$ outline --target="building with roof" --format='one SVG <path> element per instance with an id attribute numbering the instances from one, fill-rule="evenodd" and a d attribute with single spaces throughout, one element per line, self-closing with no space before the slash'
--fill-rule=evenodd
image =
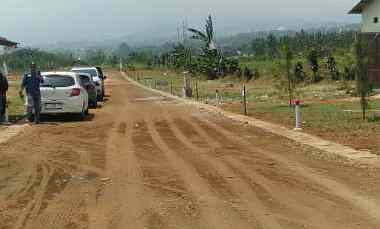
<path id="1" fill-rule="evenodd" d="M 368 71 L 370 82 L 376 87 L 380 87 L 380 25 L 380 0 L 362 0 L 357 3 L 349 13 L 352 14 L 361 14 L 362 16 L 361 31 L 363 36 L 367 37 L 369 41 L 369 56 Z"/>
<path id="2" fill-rule="evenodd" d="M 0 46 L 3 46 L 12 48 L 16 48 L 18 44 L 17 42 L 14 42 L 2 37 L 0 37 Z"/>
<path id="3" fill-rule="evenodd" d="M 362 16 L 362 27 L 361 29 L 363 33 L 375 33 L 380 32 L 380 1 L 378 0 L 361 0 L 360 2 L 355 5 L 353 9 L 348 13 L 353 14 L 361 14 Z"/>

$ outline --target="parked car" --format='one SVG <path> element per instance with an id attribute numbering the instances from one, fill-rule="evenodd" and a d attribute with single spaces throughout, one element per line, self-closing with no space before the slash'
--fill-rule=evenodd
<path id="1" fill-rule="evenodd" d="M 100 68 L 99 66 L 95 68 L 98 70 L 100 77 L 101 78 L 103 82 L 102 85 L 103 95 L 105 96 L 106 94 L 105 89 L 104 82 L 107 78 L 106 74 L 105 76 L 104 73 L 101 67 Z"/>
<path id="2" fill-rule="evenodd" d="M 86 73 L 91 75 L 93 81 L 95 82 L 97 91 L 98 101 L 103 101 L 104 95 L 104 90 L 103 92 L 104 84 L 104 83 L 100 76 L 100 74 L 97 69 L 96 67 L 75 67 L 70 70 L 77 73 Z"/>
<path id="3" fill-rule="evenodd" d="M 92 79 L 91 75 L 86 73 L 79 73 L 80 81 L 81 85 L 87 90 L 88 96 L 89 97 L 88 102 L 90 108 L 96 108 L 97 106 L 97 91 L 95 82 Z"/>
<path id="4" fill-rule="evenodd" d="M 46 72 L 41 74 L 44 80 L 43 84 L 41 86 L 41 114 L 75 114 L 80 115 L 81 119 L 84 119 L 88 113 L 88 94 L 85 88 L 81 84 L 79 75 L 73 72 Z"/>

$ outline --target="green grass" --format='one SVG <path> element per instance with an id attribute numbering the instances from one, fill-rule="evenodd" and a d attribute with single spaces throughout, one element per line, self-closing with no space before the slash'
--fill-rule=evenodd
<path id="1" fill-rule="evenodd" d="M 304 105 L 302 108 L 302 118 L 304 131 L 334 141 L 351 146 L 358 149 L 369 149 L 376 153 L 380 153 L 380 143 L 377 136 L 380 136 L 380 120 L 375 120 L 373 111 L 368 112 L 368 120 L 362 120 L 359 101 L 348 101 L 353 98 L 346 92 L 355 88 L 355 82 L 344 83 L 325 80 L 317 84 L 303 85 L 302 84 L 297 87 L 295 97 L 300 98 Z M 259 79 L 246 84 L 247 92 L 248 110 L 249 114 L 257 118 L 280 124 L 290 128 L 294 128 L 294 108 L 289 107 L 288 94 L 275 86 L 278 82 L 272 77 L 263 77 Z M 195 82 L 198 81 L 198 88 L 199 100 L 204 102 L 213 103 L 215 99 L 215 91 L 218 90 L 224 102 L 223 108 L 237 113 L 241 113 L 241 96 L 242 82 L 235 77 L 231 76 L 225 78 L 213 81 L 201 80 L 197 80 L 198 76 L 192 79 L 193 90 L 195 99 Z M 148 86 L 154 87 L 155 83 L 161 80 L 168 82 L 168 85 L 157 89 L 168 92 L 170 92 L 172 83 L 173 94 L 181 96 L 182 91 L 183 79 L 183 75 L 172 71 L 158 70 L 150 70 L 148 71 L 138 71 L 128 73 L 133 77 Z M 370 102 L 371 110 L 380 109 L 380 100 L 374 100 Z M 352 110 L 355 112 L 348 112 L 344 110 Z"/>
<path id="2" fill-rule="evenodd" d="M 25 112 L 25 105 L 24 107 L 25 102 L 24 100 L 20 98 L 18 93 L 20 86 L 20 77 L 11 76 L 10 79 L 10 84 L 9 89 L 7 94 L 8 104 L 8 113 L 10 120 L 10 121 L 14 121 L 16 119 L 23 116 Z"/>
<path id="3" fill-rule="evenodd" d="M 362 120 L 362 114 L 360 111 L 360 104 L 357 102 L 336 102 L 334 103 L 313 103 L 303 106 L 301 110 L 304 131 L 335 141 L 351 146 L 357 149 L 368 149 L 375 153 L 380 154 L 380 142 L 377 140 L 380 135 L 380 120 L 375 119 L 374 110 L 368 111 L 366 120 Z M 288 106 L 268 103 L 255 103 L 249 105 L 249 114 L 253 116 L 292 128 L 295 126 L 295 114 L 294 109 Z M 380 100 L 371 101 L 371 107 L 375 109 L 380 109 Z M 232 106 L 231 110 L 238 111 L 238 108 Z M 350 110 L 354 112 L 346 111 Z"/>

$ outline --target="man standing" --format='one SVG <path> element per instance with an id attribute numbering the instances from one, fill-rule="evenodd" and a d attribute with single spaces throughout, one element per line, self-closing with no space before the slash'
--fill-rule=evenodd
<path id="1" fill-rule="evenodd" d="M 8 88 L 8 81 L 5 75 L 3 75 L 0 71 L 0 122 L 3 122 L 7 120 L 5 120 L 7 104 L 7 99 L 6 95 Z"/>
<path id="2" fill-rule="evenodd" d="M 19 92 L 21 97 L 23 97 L 23 92 L 24 88 L 26 90 L 27 98 L 27 119 L 32 122 L 33 120 L 37 125 L 40 121 L 41 101 L 40 85 L 43 81 L 41 74 L 37 71 L 36 66 L 33 62 L 30 68 L 30 73 L 28 74 L 24 74 L 22 81 L 20 92 Z M 33 117 L 33 113 L 34 111 L 34 115 Z"/>

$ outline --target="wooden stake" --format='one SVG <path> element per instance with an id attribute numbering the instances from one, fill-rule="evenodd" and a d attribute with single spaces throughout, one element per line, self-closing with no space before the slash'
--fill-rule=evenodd
<path id="1" fill-rule="evenodd" d="M 171 80 L 170 85 L 170 92 L 172 96 L 173 94 L 173 80 Z"/>
<path id="2" fill-rule="evenodd" d="M 196 97 L 196 101 L 199 101 L 199 96 L 198 85 L 198 81 L 197 79 L 195 83 Z"/>
<path id="3" fill-rule="evenodd" d="M 247 107 L 246 92 L 246 87 L 244 83 L 242 92 L 243 102 L 242 104 L 243 108 L 243 114 L 247 116 L 248 115 L 247 111 Z"/>

